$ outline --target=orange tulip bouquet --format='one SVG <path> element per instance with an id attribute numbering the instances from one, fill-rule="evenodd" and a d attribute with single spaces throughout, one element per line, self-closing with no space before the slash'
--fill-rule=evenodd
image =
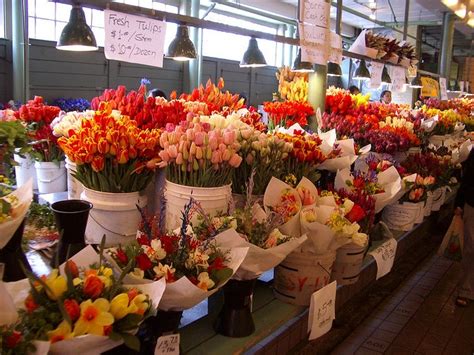
<path id="1" fill-rule="evenodd" d="M 80 129 L 75 132 L 71 131 L 69 137 L 60 137 L 58 143 L 70 160 L 78 165 L 75 177 L 86 187 L 92 190 L 104 192 L 134 192 L 143 190 L 151 181 L 156 160 L 160 149 L 159 145 L 160 129 L 139 129 L 135 121 L 126 116 L 117 117 L 112 115 L 111 107 L 106 103 L 102 103 L 92 118 L 84 120 Z"/>

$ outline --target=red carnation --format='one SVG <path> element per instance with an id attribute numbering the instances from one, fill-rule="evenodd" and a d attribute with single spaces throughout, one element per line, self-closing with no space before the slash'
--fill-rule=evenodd
<path id="1" fill-rule="evenodd" d="M 139 268 L 144 271 L 145 271 L 151 268 L 152 267 L 152 263 L 149 258 L 146 254 L 142 253 L 142 254 L 137 255 L 135 259 L 137 263 Z"/>
<path id="2" fill-rule="evenodd" d="M 120 263 L 124 264 L 128 264 L 128 257 L 124 251 L 123 249 L 119 248 L 116 253 L 116 256 Z"/>
<path id="3" fill-rule="evenodd" d="M 22 337 L 22 334 L 16 330 L 12 332 L 12 334 L 7 337 L 5 341 L 6 346 L 11 349 L 15 348 L 20 342 Z"/>
<path id="4" fill-rule="evenodd" d="M 357 204 L 355 204 L 351 210 L 345 217 L 352 223 L 357 222 L 363 219 L 366 215 L 365 211 L 362 208 L 362 207 Z"/>

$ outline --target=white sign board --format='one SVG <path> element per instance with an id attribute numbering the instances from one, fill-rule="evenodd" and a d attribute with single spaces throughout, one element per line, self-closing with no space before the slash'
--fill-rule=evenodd
<path id="1" fill-rule="evenodd" d="M 464 92 L 465 81 L 464 83 L 464 81 L 460 81 L 459 83 L 460 91 L 463 92 Z"/>
<path id="2" fill-rule="evenodd" d="M 304 0 L 300 2 L 300 21 L 306 23 L 317 26 L 320 26 L 325 28 L 329 28 L 330 22 L 330 5 L 328 1 L 322 0 Z"/>
<path id="3" fill-rule="evenodd" d="M 309 340 L 315 339 L 327 333 L 332 327 L 333 320 L 335 319 L 335 303 L 336 299 L 337 281 L 332 282 L 321 289 L 313 293 L 311 297 L 308 320 Z"/>
<path id="4" fill-rule="evenodd" d="M 406 89 L 405 85 L 406 81 L 406 69 L 402 67 L 392 67 L 392 73 L 391 77 L 392 81 L 392 86 L 391 88 L 393 92 L 404 92 Z"/>
<path id="5" fill-rule="evenodd" d="M 384 67 L 384 63 L 372 62 L 371 65 L 371 70 L 370 75 L 371 73 L 370 82 L 370 87 L 374 89 L 378 88 L 380 86 L 382 77 L 382 72 Z"/>
<path id="6" fill-rule="evenodd" d="M 105 40 L 105 44 L 104 49 L 106 58 L 109 59 L 122 61 L 159 67 L 163 67 L 163 52 L 166 28 L 166 23 L 160 21 L 139 16 L 132 15 L 106 9 L 104 12 Z"/>
<path id="7" fill-rule="evenodd" d="M 178 334 L 169 334 L 171 335 L 167 335 L 159 337 L 156 345 L 154 355 L 179 355 L 180 335 Z"/>
<path id="8" fill-rule="evenodd" d="M 373 256 L 376 262 L 377 266 L 377 271 L 376 280 L 384 276 L 390 272 L 393 266 L 397 248 L 397 240 L 391 237 L 390 239 L 374 250 L 368 253 Z"/>
<path id="9" fill-rule="evenodd" d="M 440 99 L 443 100 L 448 100 L 447 89 L 447 85 L 446 78 L 442 77 L 439 78 L 440 92 Z"/>

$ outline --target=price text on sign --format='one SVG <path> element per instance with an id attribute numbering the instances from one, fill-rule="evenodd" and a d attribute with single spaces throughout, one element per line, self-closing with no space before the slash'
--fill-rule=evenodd
<path id="1" fill-rule="evenodd" d="M 339 64 L 343 63 L 342 62 L 342 42 L 341 37 L 337 34 L 333 32 L 330 32 L 331 48 L 329 52 L 329 54 L 328 61 L 331 62 Z"/>
<path id="2" fill-rule="evenodd" d="M 448 100 L 447 90 L 447 86 L 446 79 L 447 78 L 441 77 L 439 79 L 440 92 L 440 96 L 441 100 Z"/>
<path id="3" fill-rule="evenodd" d="M 400 92 L 405 91 L 406 76 L 406 72 L 405 68 L 399 67 L 393 67 L 391 75 L 392 77 L 392 91 L 395 92 Z"/>
<path id="4" fill-rule="evenodd" d="M 421 96 L 428 97 L 438 97 L 439 90 L 439 86 L 438 81 L 428 77 L 421 77 L 421 81 L 423 86 L 421 90 Z"/>
<path id="5" fill-rule="evenodd" d="M 384 65 L 383 63 L 373 62 L 371 64 L 371 73 L 370 84 L 371 88 L 377 88 L 379 87 L 381 83 L 382 73 Z"/>
<path id="6" fill-rule="evenodd" d="M 376 259 L 377 268 L 377 272 L 376 279 L 378 279 L 390 272 L 393 266 L 394 260 L 396 255 L 397 247 L 397 242 L 394 238 L 390 238 L 390 239 L 374 250 L 369 253 Z"/>
<path id="7" fill-rule="evenodd" d="M 105 21 L 105 55 L 107 59 L 119 60 L 122 61 L 159 67 L 163 67 L 163 51 L 166 28 L 166 23 L 152 19 L 109 10 L 104 11 Z"/>
<path id="8" fill-rule="evenodd" d="M 335 319 L 335 307 L 337 283 L 334 280 L 333 282 L 320 289 L 312 294 L 310 304 L 308 319 L 308 330 L 310 333 L 309 340 L 315 339 L 327 333 L 332 327 L 333 320 Z"/>
<path id="9" fill-rule="evenodd" d="M 325 28 L 329 28 L 330 14 L 330 4 L 324 0 L 305 0 L 300 2 L 300 20 L 303 22 L 314 25 L 320 26 Z"/>
<path id="10" fill-rule="evenodd" d="M 167 335 L 159 337 L 156 345 L 154 354 L 157 355 L 179 355 L 180 334 L 170 334 L 172 335 Z"/>

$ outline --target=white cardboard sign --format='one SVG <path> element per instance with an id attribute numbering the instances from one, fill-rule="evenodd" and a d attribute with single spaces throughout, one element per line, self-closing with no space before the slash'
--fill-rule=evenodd
<path id="1" fill-rule="evenodd" d="M 376 62 L 372 62 L 371 65 L 371 70 L 370 87 L 373 88 L 377 88 L 381 85 L 382 73 L 384 65 L 383 63 Z"/>
<path id="2" fill-rule="evenodd" d="M 440 96 L 441 100 L 448 100 L 447 89 L 447 85 L 446 78 L 442 77 L 439 78 L 440 92 Z"/>
<path id="3" fill-rule="evenodd" d="M 402 67 L 392 67 L 392 87 L 391 87 L 393 92 L 403 92 L 406 90 L 405 85 L 406 81 L 406 77 L 405 75 L 406 69 Z"/>
<path id="4" fill-rule="evenodd" d="M 337 286 L 337 282 L 333 280 L 333 282 L 320 289 L 312 294 L 309 311 L 308 324 L 308 329 L 310 333 L 309 340 L 315 339 L 327 333 L 332 327 L 333 320 L 335 319 L 335 306 Z"/>
<path id="5" fill-rule="evenodd" d="M 396 255 L 397 245 L 397 240 L 393 238 L 390 239 L 374 250 L 368 253 L 373 256 L 376 262 L 377 266 L 377 271 L 376 280 L 384 276 L 390 272 L 393 266 L 394 260 Z"/>
<path id="6" fill-rule="evenodd" d="M 329 49 L 327 45 L 327 42 L 329 38 L 329 30 L 319 27 L 300 23 L 299 26 L 300 39 L 300 44 L 302 52 L 302 56 L 301 60 L 304 62 L 308 62 L 321 65 L 326 65 L 327 63 L 329 53 Z"/>
<path id="7" fill-rule="evenodd" d="M 330 49 L 328 61 L 331 62 L 339 64 L 343 63 L 342 62 L 342 41 L 341 36 L 333 32 L 330 32 L 331 49 Z"/>
<path id="8" fill-rule="evenodd" d="M 330 20 L 330 5 L 327 1 L 323 0 L 304 0 L 300 2 L 300 21 L 317 26 L 320 26 L 325 28 L 329 28 Z"/>
<path id="9" fill-rule="evenodd" d="M 163 67 L 163 52 L 166 29 L 166 23 L 161 21 L 114 11 L 107 9 L 104 11 L 105 41 L 104 51 L 107 59 L 117 60 L 122 61 L 159 67 Z"/>

